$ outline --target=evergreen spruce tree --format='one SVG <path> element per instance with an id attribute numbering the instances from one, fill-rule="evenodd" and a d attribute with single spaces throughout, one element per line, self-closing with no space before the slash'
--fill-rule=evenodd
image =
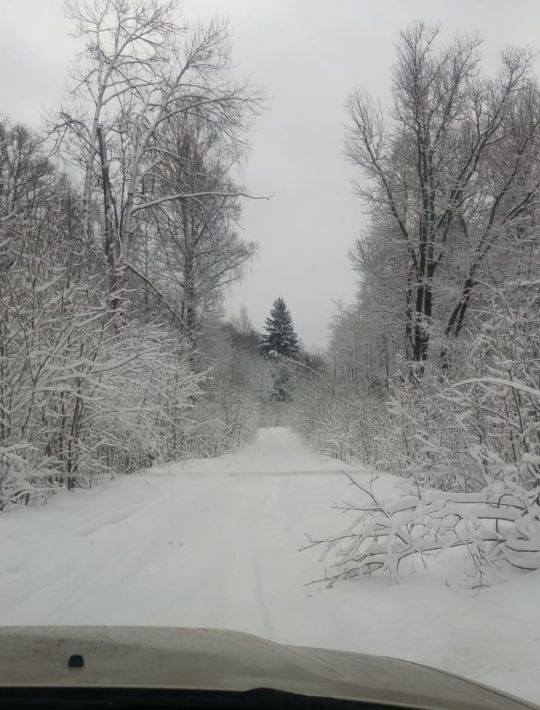
<path id="1" fill-rule="evenodd" d="M 291 316 L 285 301 L 280 297 L 275 300 L 270 313 L 270 316 L 266 319 L 265 326 L 266 333 L 262 336 L 260 347 L 263 354 L 269 357 L 297 359 L 299 354 L 299 347 L 298 338 L 294 328 Z"/>

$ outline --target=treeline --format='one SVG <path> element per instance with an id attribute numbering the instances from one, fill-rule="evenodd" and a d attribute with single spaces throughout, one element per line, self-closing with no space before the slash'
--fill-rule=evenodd
<path id="1" fill-rule="evenodd" d="M 337 312 L 332 325 L 331 362 L 323 396 L 319 398 L 343 438 L 325 443 L 338 456 L 360 455 L 366 462 L 401 471 L 423 464 L 454 479 L 446 484 L 467 490 L 483 484 L 503 468 L 529 484 L 538 478 L 539 402 L 540 265 L 538 219 L 540 180 L 540 94 L 532 72 L 532 57 L 524 50 L 505 51 L 494 79 L 480 73 L 478 40 L 459 38 L 450 46 L 438 48 L 439 34 L 419 23 L 401 34 L 392 80 L 394 109 L 384 112 L 374 99 L 358 91 L 350 97 L 347 107 L 349 122 L 346 144 L 348 158 L 361 170 L 356 188 L 369 210 L 369 223 L 349 255 L 360 280 L 356 301 Z"/>
<path id="2" fill-rule="evenodd" d="M 360 279 L 357 298 L 335 314 L 326 377 L 316 380 L 300 405 L 299 427 L 312 442 L 339 459 L 356 458 L 373 467 L 409 476 L 411 485 L 409 504 L 378 508 L 371 499 L 362 510 L 375 506 L 351 538 L 350 556 L 339 560 L 340 574 L 386 569 L 395 573 L 401 559 L 419 551 L 470 542 L 473 559 L 493 559 L 510 528 L 524 554 L 517 565 L 538 567 L 540 543 L 538 492 L 540 481 L 540 258 L 538 233 L 540 198 L 540 93 L 533 71 L 533 55 L 524 49 L 503 51 L 494 77 L 481 71 L 479 40 L 462 36 L 444 47 L 438 32 L 420 23 L 400 33 L 391 83 L 391 104 L 386 108 L 362 91 L 353 92 L 347 103 L 346 157 L 359 169 L 356 190 L 370 214 L 367 226 L 350 253 L 351 264 Z M 454 493 L 448 498 L 439 496 L 437 505 L 425 506 L 424 486 Z M 504 521 L 495 531 L 478 518 L 497 520 L 496 503 Z M 458 521 L 475 519 L 476 537 Z M 380 540 L 364 555 L 363 541 Z M 474 503 L 466 513 L 455 501 Z M 510 524 L 517 517 L 526 535 Z M 437 543 L 437 528 L 446 532 Z"/>
<path id="3" fill-rule="evenodd" d="M 223 286 L 237 279 L 256 247 L 239 236 L 240 201 L 245 191 L 230 177 L 235 166 L 243 157 L 247 132 L 263 97 L 248 85 L 237 83 L 230 71 L 228 30 L 222 21 L 190 26 L 178 21 L 173 3 L 97 0 L 89 4 L 68 3 L 67 8 L 75 34 L 81 39 L 81 52 L 70 72 L 70 100 L 39 133 L 2 119 L 0 123 L 0 509 L 45 496 L 59 487 L 89 486 L 95 476 L 136 470 L 155 461 L 217 454 L 250 437 L 256 424 L 257 393 L 249 335 L 222 321 Z"/>

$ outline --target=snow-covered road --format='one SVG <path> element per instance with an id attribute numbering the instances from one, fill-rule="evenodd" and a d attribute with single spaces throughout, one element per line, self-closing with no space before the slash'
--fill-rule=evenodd
<path id="1" fill-rule="evenodd" d="M 216 459 L 157 467 L 137 475 L 117 478 L 89 491 L 59 494 L 46 507 L 13 510 L 0 516 L 0 624 L 103 624 L 197 626 L 239 629 L 284 642 L 395 656 L 448 669 L 540 702 L 540 623 L 538 613 L 540 574 L 523 574 L 477 593 L 463 588 L 449 558 L 440 557 L 426 572 L 421 568 L 404 573 L 401 583 L 393 587 L 387 577 L 375 575 L 361 583 L 351 582 L 329 589 L 304 583 L 323 574 L 317 551 L 297 552 L 305 540 L 304 533 L 324 534 L 341 529 L 345 521 L 330 505 L 352 495 L 341 463 L 310 453 L 287 428 L 261 429 L 255 442 L 239 452 Z M 394 487 L 391 477 L 382 477 L 376 484 L 384 495 Z"/>

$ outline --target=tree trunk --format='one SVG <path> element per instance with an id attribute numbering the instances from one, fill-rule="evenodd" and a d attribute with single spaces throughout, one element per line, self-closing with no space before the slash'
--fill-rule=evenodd
<path id="1" fill-rule="evenodd" d="M 109 174 L 109 169 L 106 152 L 106 147 L 104 139 L 102 126 L 98 126 L 97 132 L 102 179 L 103 207 L 104 207 L 104 232 L 103 247 L 107 265 L 108 283 L 110 307 L 113 312 L 118 312 L 120 301 L 118 294 L 118 259 L 116 243 L 115 226 Z"/>

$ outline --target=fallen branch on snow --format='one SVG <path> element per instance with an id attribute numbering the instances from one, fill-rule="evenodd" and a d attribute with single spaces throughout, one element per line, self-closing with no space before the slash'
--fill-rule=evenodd
<path id="1" fill-rule="evenodd" d="M 456 547 L 466 547 L 477 571 L 481 574 L 485 568 L 503 560 L 520 569 L 533 570 L 540 568 L 540 497 L 537 491 L 527 491 L 518 487 L 491 486 L 478 493 L 451 493 L 433 490 L 416 492 L 382 503 L 372 493 L 350 477 L 351 482 L 365 495 L 365 503 L 335 506 L 342 511 L 360 513 L 342 534 L 323 539 L 310 539 L 304 550 L 318 546 L 323 548 L 322 560 L 333 554 L 331 569 L 336 572 L 321 579 L 332 586 L 339 580 L 348 579 L 378 571 L 388 572 L 393 580 L 397 580 L 400 562 L 416 554 L 425 562 L 426 555 Z"/>

